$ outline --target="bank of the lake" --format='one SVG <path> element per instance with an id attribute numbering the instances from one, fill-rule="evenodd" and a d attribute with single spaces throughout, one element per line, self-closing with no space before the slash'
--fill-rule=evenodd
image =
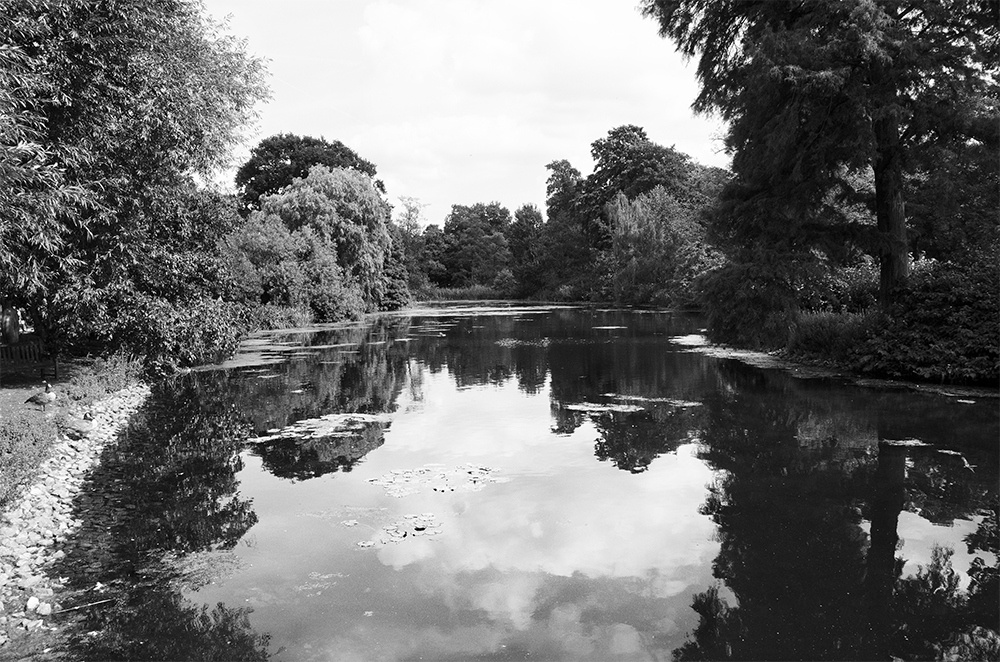
<path id="1" fill-rule="evenodd" d="M 790 354 L 782 350 L 768 352 L 710 343 L 703 335 L 693 335 L 679 342 L 692 350 L 710 357 L 733 359 L 757 368 L 781 370 L 798 379 L 837 379 L 860 387 L 904 389 L 924 393 L 930 393 L 948 397 L 969 398 L 1000 398 L 1000 389 L 987 387 L 875 377 L 860 374 L 829 360 L 812 359 L 800 354 Z"/>
<path id="2" fill-rule="evenodd" d="M 148 397 L 150 390 L 145 384 L 138 384 L 113 394 L 75 413 L 93 423 L 93 428 L 74 439 L 61 432 L 48 458 L 39 468 L 36 479 L 15 499 L 0 517 L 0 654 L 4 653 L 2 646 L 24 634 L 56 630 L 61 616 L 81 606 L 91 597 L 96 601 L 100 600 L 100 587 L 95 585 L 91 596 L 85 596 L 76 591 L 71 595 L 65 591 L 65 578 L 50 576 L 48 568 L 73 549 L 73 537 L 80 529 L 99 527 L 104 520 L 113 517 L 115 508 L 128 508 L 127 495 L 89 495 L 87 503 L 75 503 L 86 477 L 96 464 L 107 445 L 113 443 L 132 415 Z M 88 549 L 89 554 L 100 555 L 101 549 Z M 88 567 L 79 567 L 79 575 L 86 575 Z"/>

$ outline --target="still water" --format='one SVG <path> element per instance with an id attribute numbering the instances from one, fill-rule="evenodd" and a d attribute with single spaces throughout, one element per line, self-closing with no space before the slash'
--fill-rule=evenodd
<path id="1" fill-rule="evenodd" d="M 978 626 L 996 627 L 998 416 L 996 398 L 957 398 L 799 378 L 701 354 L 677 340 L 701 332 L 697 316 L 573 307 L 440 306 L 357 325 L 259 335 L 231 362 L 160 385 L 92 479 L 94 490 L 110 494 L 109 507 L 80 535 L 90 566 L 80 574 L 78 558 L 66 557 L 64 571 L 96 597 L 115 600 L 89 612 L 75 652 L 93 659 L 463 660 L 875 659 L 932 657 Z"/>

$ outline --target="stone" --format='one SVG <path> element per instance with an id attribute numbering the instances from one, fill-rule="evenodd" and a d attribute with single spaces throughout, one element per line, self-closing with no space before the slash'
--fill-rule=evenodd
<path id="1" fill-rule="evenodd" d="M 31 595 L 30 602 L 36 614 L 53 611 L 52 602 L 41 599 L 54 597 L 53 587 L 62 588 L 61 583 L 45 577 L 47 566 L 66 556 L 67 537 L 81 525 L 72 515 L 80 505 L 76 500 L 92 468 L 98 463 L 104 444 L 114 440 L 114 431 L 122 427 L 134 410 L 148 397 L 149 388 L 142 385 L 114 394 L 91 409 L 93 413 L 99 409 L 109 413 L 93 417 L 95 433 L 75 442 L 61 434 L 57 436 L 49 459 L 39 467 L 39 477 L 0 516 L 0 605 L 21 604 L 26 592 Z M 26 611 L 10 616 L 4 615 L 0 624 L 32 630 L 38 629 L 43 620 L 28 618 Z M 107 506 L 100 492 L 102 486 L 95 486 L 88 517 L 90 521 L 99 521 Z M 100 563 L 94 562 L 85 567 L 100 568 Z M 111 484 L 102 489 L 112 489 Z"/>
<path id="2" fill-rule="evenodd" d="M 35 611 L 38 607 L 41 601 L 35 596 L 31 596 L 27 601 L 26 607 L 27 611 Z"/>

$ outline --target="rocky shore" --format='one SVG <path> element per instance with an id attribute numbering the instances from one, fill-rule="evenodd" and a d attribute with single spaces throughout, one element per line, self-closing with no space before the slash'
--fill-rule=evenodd
<path id="1" fill-rule="evenodd" d="M 61 432 L 48 461 L 42 464 L 33 484 L 0 516 L 0 647 L 17 631 L 55 630 L 50 618 L 58 615 L 64 607 L 59 602 L 65 579 L 50 575 L 50 568 L 66 555 L 74 535 L 85 523 L 74 513 L 74 503 L 88 475 L 98 462 L 105 447 L 114 441 L 133 413 L 143 404 L 150 392 L 148 386 L 138 385 L 120 391 L 74 414 L 81 418 L 86 415 L 93 425 L 86 431 L 78 432 L 73 439 Z"/>

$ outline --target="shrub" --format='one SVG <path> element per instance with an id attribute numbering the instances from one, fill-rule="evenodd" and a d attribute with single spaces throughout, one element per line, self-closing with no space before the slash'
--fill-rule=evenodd
<path id="1" fill-rule="evenodd" d="M 492 287 L 497 293 L 506 298 L 510 298 L 514 296 L 518 288 L 518 283 L 511 270 L 506 268 L 499 272 L 493 282 Z"/>
<path id="2" fill-rule="evenodd" d="M 436 300 L 440 301 L 451 300 L 485 300 L 502 298 L 498 292 L 491 287 L 483 285 L 471 285 L 466 287 L 457 287 L 447 288 L 443 287 L 435 288 L 431 288 L 421 293 L 421 298 L 425 300 Z"/>
<path id="3" fill-rule="evenodd" d="M 866 311 L 877 303 L 879 284 L 879 268 L 876 261 L 866 256 L 863 260 L 853 265 L 845 267 L 822 268 L 819 264 L 805 280 L 804 286 L 800 288 L 799 305 L 803 310 L 855 313 Z"/>
<path id="4" fill-rule="evenodd" d="M 45 459 L 52 444 L 56 437 L 55 423 L 51 419 L 29 411 L 19 411 L 0 420 L 0 510 L 4 509 L 17 494 L 22 485 L 32 478 L 41 462 Z"/>
<path id="5" fill-rule="evenodd" d="M 700 299 L 706 311 L 708 335 L 712 341 L 752 348 L 771 349 L 786 346 L 797 312 L 797 294 L 793 279 L 789 275 L 794 267 L 784 263 L 749 262 L 745 263 L 729 263 L 710 272 L 699 280 Z"/>
<path id="6" fill-rule="evenodd" d="M 947 263 L 919 265 L 903 289 L 897 291 L 885 325 L 873 329 L 866 339 L 851 354 L 853 367 L 862 371 L 894 377 L 913 378 L 958 383 L 995 385 L 1000 377 L 1000 308 L 996 305 L 1000 282 L 994 256 L 983 255 L 963 264 Z"/>
<path id="7" fill-rule="evenodd" d="M 314 322 L 312 311 L 306 308 L 282 306 L 267 304 L 251 309 L 251 315 L 252 323 L 251 328 L 267 330 L 308 326 Z"/>
<path id="8" fill-rule="evenodd" d="M 803 354 L 840 361 L 848 361 L 852 351 L 863 342 L 882 316 L 872 311 L 861 313 L 840 313 L 821 311 L 800 314 L 793 328 L 787 349 L 792 354 Z"/>
<path id="9" fill-rule="evenodd" d="M 245 306 L 214 299 L 202 299 L 176 305 L 162 299 L 141 296 L 136 299 L 135 309 L 130 311 L 126 325 L 123 329 L 122 349 L 143 356 L 148 367 L 157 373 L 181 366 L 190 366 L 218 361 L 232 354 L 241 338 L 250 328 L 250 316 Z"/>
<path id="10" fill-rule="evenodd" d="M 98 357 L 83 369 L 72 376 L 60 389 L 69 402 L 84 407 L 110 394 L 137 383 L 142 379 L 144 367 L 143 361 L 135 355 L 122 351 L 118 351 L 106 357 Z"/>

